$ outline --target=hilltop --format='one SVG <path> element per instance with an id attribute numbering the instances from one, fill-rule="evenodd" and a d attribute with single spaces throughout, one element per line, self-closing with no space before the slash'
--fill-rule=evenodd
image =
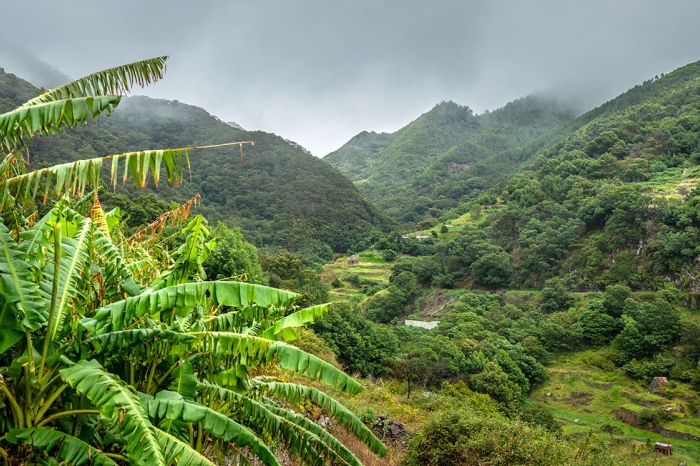
<path id="1" fill-rule="evenodd" d="M 234 124 L 223 122 L 203 109 L 176 101 L 159 100 L 141 96 L 124 98 L 113 116 L 93 122 L 70 133 L 59 134 L 52 138 L 38 139 L 29 146 L 32 163 L 38 166 L 136 150 L 200 146 L 237 141 L 255 141 L 255 146 L 245 145 L 241 164 L 238 148 L 215 149 L 190 153 L 192 168 L 190 183 L 176 189 L 165 186 L 152 190 L 160 199 L 182 203 L 198 192 L 203 196 L 201 210 L 211 222 L 221 221 L 241 226 L 258 246 L 278 246 L 294 251 L 307 247 L 322 257 L 330 258 L 330 251 L 344 251 L 359 242 L 373 230 L 389 230 L 396 224 L 379 210 L 339 172 L 313 156 L 300 145 L 276 135 L 260 131 L 245 131 Z M 37 88 L 15 76 L 0 71 L 0 111 L 7 111 L 40 92 Z"/>
<path id="2" fill-rule="evenodd" d="M 542 95 L 532 95 L 512 102 L 500 109 L 476 116 L 470 108 L 451 102 L 442 102 L 394 134 L 361 132 L 338 150 L 326 156 L 324 160 L 344 173 L 364 192 L 390 215 L 402 222 L 414 222 L 429 216 L 435 217 L 467 200 L 476 198 L 496 182 L 501 181 L 516 169 L 521 158 L 521 147 L 572 120 L 576 115 L 575 110 L 556 100 Z"/>

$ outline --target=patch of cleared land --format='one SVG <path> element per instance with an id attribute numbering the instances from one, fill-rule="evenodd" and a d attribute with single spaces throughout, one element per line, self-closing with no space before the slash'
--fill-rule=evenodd
<path id="1" fill-rule="evenodd" d="M 700 465 L 700 442 L 672 437 L 668 434 L 657 433 L 658 426 L 642 425 L 637 421 L 637 415 L 642 409 L 667 410 L 672 420 L 662 422 L 661 427 L 672 433 L 700 437 L 700 419 L 694 411 L 691 401 L 696 397 L 686 384 L 678 382 L 653 394 L 648 392 L 648 383 L 632 380 L 626 377 L 620 368 L 606 367 L 603 356 L 595 351 L 588 351 L 555 362 L 554 367 L 549 369 L 549 382 L 533 391 L 532 399 L 544 402 L 562 426 L 565 434 L 586 435 L 592 432 L 600 438 L 608 438 L 613 446 L 626 449 L 625 456 L 631 456 L 642 462 L 638 464 L 677 465 L 684 459 L 687 465 Z M 669 458 L 658 457 L 649 451 L 649 445 L 659 441 L 673 444 L 673 456 Z M 607 425 L 617 427 L 621 433 L 611 435 L 606 432 Z M 604 368 L 591 366 L 603 362 Z"/>
<path id="2" fill-rule="evenodd" d="M 382 257 L 382 253 L 370 251 L 359 253 L 359 264 L 350 265 L 346 257 L 340 257 L 334 262 L 325 266 L 321 276 L 323 283 L 331 284 L 336 278 L 342 282 L 343 286 L 339 288 L 332 288 L 330 293 L 332 301 L 341 301 L 350 299 L 355 296 L 361 295 L 363 286 L 357 287 L 346 281 L 350 275 L 357 275 L 361 283 L 368 283 L 385 285 L 389 285 L 389 277 L 391 274 L 391 269 L 396 262 L 386 262 Z"/>

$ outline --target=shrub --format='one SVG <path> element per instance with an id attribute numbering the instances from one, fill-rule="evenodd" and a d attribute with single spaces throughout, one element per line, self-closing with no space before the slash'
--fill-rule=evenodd
<path id="1" fill-rule="evenodd" d="M 382 258 L 387 262 L 392 262 L 396 260 L 397 258 L 397 254 L 395 251 L 391 250 L 384 250 L 382 254 Z"/>
<path id="2" fill-rule="evenodd" d="M 576 465 L 583 466 L 589 465 L 606 466 L 615 464 L 614 460 L 607 452 L 588 442 L 578 445 L 560 440 L 554 435 L 544 429 L 521 422 L 513 422 L 501 416 L 496 415 L 488 417 L 478 416 L 466 409 L 440 413 L 427 422 L 423 430 L 415 435 L 409 443 L 403 466 L 474 466 L 487 464 L 491 466 L 501 466 L 521 464 L 544 466 Z"/>
<path id="3" fill-rule="evenodd" d="M 361 285 L 359 275 L 355 274 L 351 274 L 345 277 L 344 276 L 344 281 L 354 286 L 359 288 Z"/>

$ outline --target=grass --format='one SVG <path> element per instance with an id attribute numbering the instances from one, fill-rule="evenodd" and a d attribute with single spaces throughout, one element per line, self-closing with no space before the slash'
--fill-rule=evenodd
<path id="1" fill-rule="evenodd" d="M 338 278 L 344 285 L 339 288 L 333 288 L 330 292 L 331 301 L 346 301 L 352 299 L 360 299 L 364 296 L 361 288 L 356 288 L 343 280 L 352 275 L 357 275 L 361 282 L 369 282 L 385 286 L 389 284 L 389 278 L 392 268 L 396 262 L 386 262 L 383 258 L 381 252 L 367 251 L 358 254 L 359 264 L 349 264 L 346 257 L 339 257 L 332 263 L 325 266 L 321 275 L 321 280 L 325 283 L 329 284 Z M 401 258 L 398 260 L 411 260 L 407 258 Z"/>
<path id="2" fill-rule="evenodd" d="M 667 465 L 677 465 L 682 458 L 689 465 L 700 465 L 700 442 L 664 437 L 657 433 L 624 422 L 616 413 L 623 407 L 632 416 L 650 404 L 652 409 L 679 404 L 685 405 L 684 400 L 672 398 L 673 391 L 669 391 L 671 399 L 647 392 L 648 384 L 628 379 L 620 368 L 603 369 L 584 364 L 586 360 L 597 361 L 593 356 L 603 352 L 588 351 L 571 356 L 563 356 L 554 361 L 549 371 L 550 379 L 546 384 L 533 391 L 532 399 L 544 402 L 561 425 L 565 435 L 593 432 L 601 438 L 610 437 L 600 429 L 605 424 L 616 426 L 623 432 L 622 439 L 611 443 L 611 447 L 618 455 L 630 460 L 630 464 L 648 464 L 640 461 L 651 460 L 654 456 L 648 452 L 647 442 L 665 441 L 674 445 L 674 456 L 650 464 Z M 677 419 L 664 423 L 664 428 L 700 437 L 700 420 L 689 409 L 685 414 L 677 413 Z M 679 383 L 679 393 L 685 393 L 683 385 Z"/>
<path id="3" fill-rule="evenodd" d="M 654 173 L 648 181 L 633 183 L 638 187 L 655 197 L 674 198 L 681 199 L 686 194 L 696 187 L 700 178 L 700 167 L 694 167 L 685 169 L 681 167 L 673 167 L 659 173 Z"/>

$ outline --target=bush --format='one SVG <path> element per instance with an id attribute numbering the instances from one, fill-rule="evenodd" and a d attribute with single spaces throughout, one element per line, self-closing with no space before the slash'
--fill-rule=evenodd
<path id="1" fill-rule="evenodd" d="M 647 426 L 653 426 L 658 424 L 660 419 L 659 418 L 657 411 L 653 410 L 649 408 L 642 408 L 637 414 L 637 421 L 640 425 Z"/>
<path id="2" fill-rule="evenodd" d="M 587 442 L 581 445 L 561 440 L 544 429 L 520 422 L 512 422 L 499 415 L 487 416 L 478 416 L 466 409 L 461 409 L 439 414 L 426 423 L 424 429 L 415 435 L 409 443 L 404 461 L 402 466 L 475 466 L 479 465 L 502 466 L 520 464 L 544 466 L 565 465 L 594 466 L 606 466 L 615 464 L 609 453 Z"/>
<path id="3" fill-rule="evenodd" d="M 539 426 L 553 433 L 558 434 L 562 432 L 560 424 L 556 421 L 551 413 L 543 403 L 535 402 L 526 407 L 521 413 L 520 419 L 531 424 Z"/>
<path id="4" fill-rule="evenodd" d="M 344 281 L 358 288 L 361 286 L 361 282 L 358 274 L 351 274 L 345 277 L 344 276 Z"/>
<path id="5" fill-rule="evenodd" d="M 341 280 L 337 278 L 331 282 L 331 286 L 334 288 L 342 288 L 343 286 L 343 284 Z"/>
<path id="6" fill-rule="evenodd" d="M 658 173 L 663 172 L 668 168 L 666 164 L 660 161 L 655 161 L 650 164 L 649 168 L 650 172 L 654 173 Z"/>
<path id="7" fill-rule="evenodd" d="M 397 254 L 395 251 L 391 250 L 385 250 L 382 252 L 382 256 L 385 262 L 392 262 L 396 260 L 397 258 Z"/>

